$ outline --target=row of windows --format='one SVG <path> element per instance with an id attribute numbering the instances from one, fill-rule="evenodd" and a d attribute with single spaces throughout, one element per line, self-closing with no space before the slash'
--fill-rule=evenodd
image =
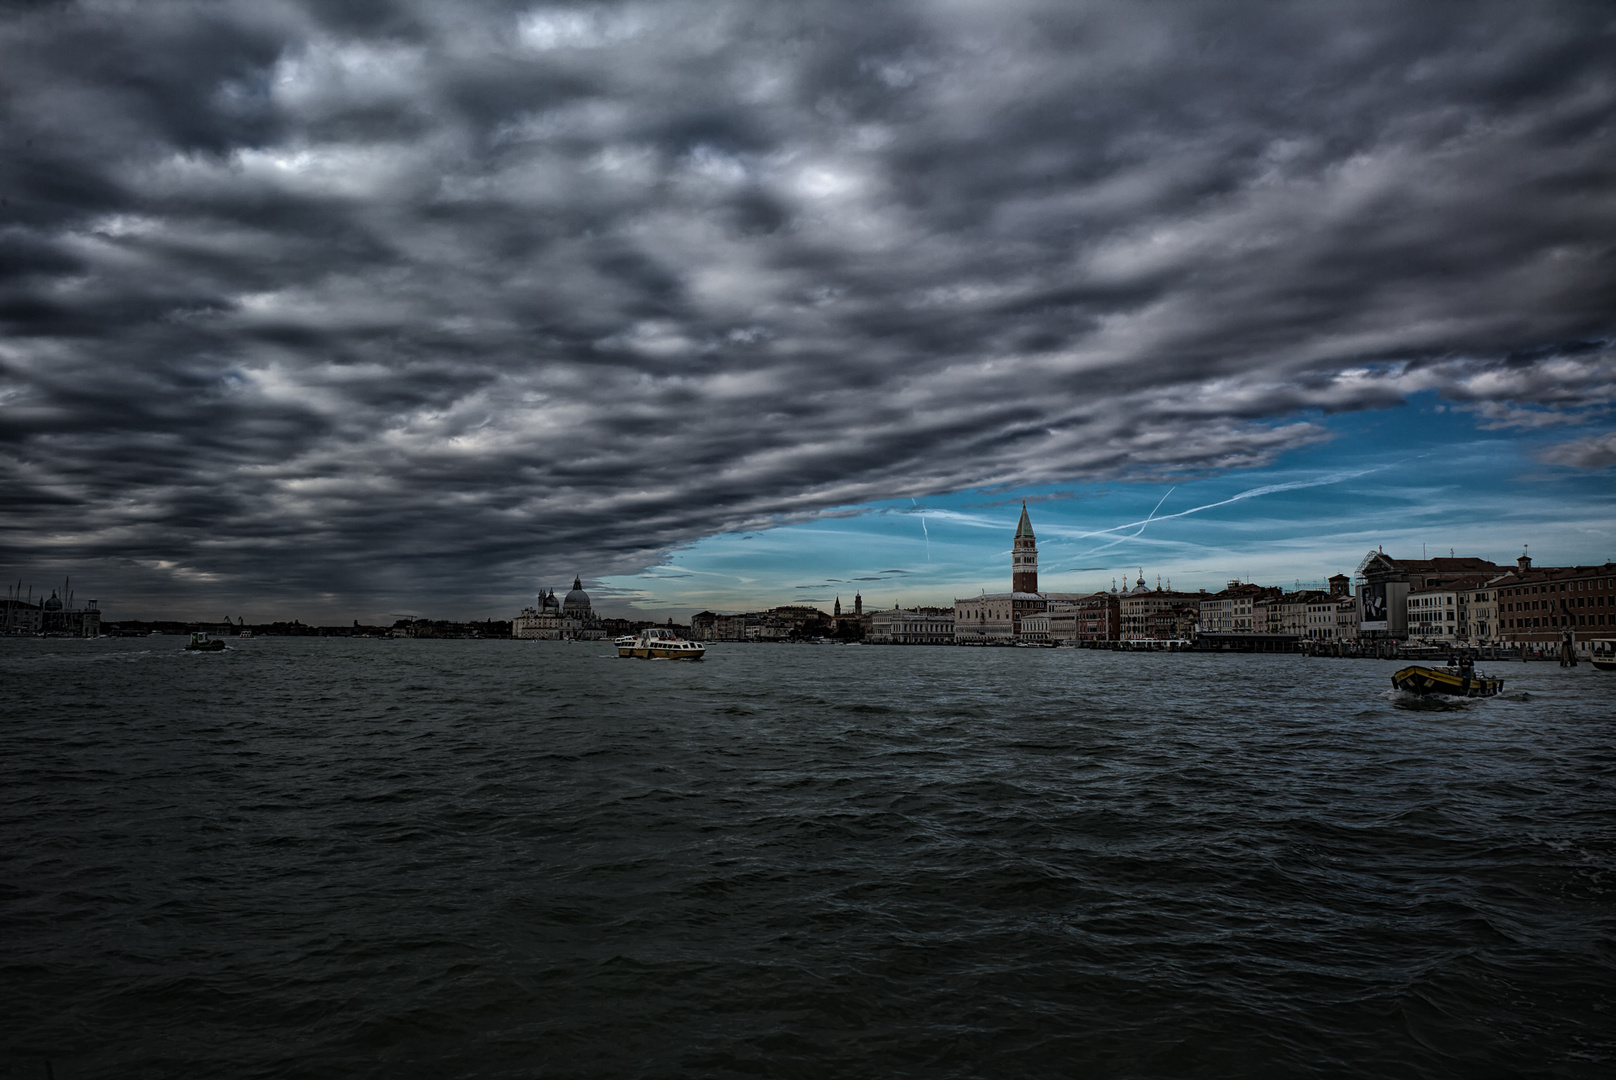
<path id="1" fill-rule="evenodd" d="M 1616 586 L 1616 579 L 1595 579 L 1527 586 L 1520 586 L 1502 590 L 1500 596 L 1535 595 L 1542 593 L 1551 593 L 1601 591 L 1609 590 Z"/>
<path id="2" fill-rule="evenodd" d="M 1584 626 L 1607 626 L 1607 617 L 1605 613 L 1571 615 L 1569 616 L 1530 618 L 1500 620 L 1509 629 L 1526 629 L 1569 625 Z M 1616 624 L 1614 619 L 1612 624 Z"/>
<path id="3" fill-rule="evenodd" d="M 1503 611 L 1554 610 L 1556 601 L 1551 600 L 1536 600 L 1528 601 L 1522 600 L 1501 605 Z M 1577 607 L 1606 607 L 1606 597 L 1602 595 L 1594 597 L 1569 597 L 1564 601 L 1568 606 Z"/>

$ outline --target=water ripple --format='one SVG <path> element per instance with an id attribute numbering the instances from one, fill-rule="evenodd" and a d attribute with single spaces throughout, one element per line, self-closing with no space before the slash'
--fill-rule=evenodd
<path id="1" fill-rule="evenodd" d="M 0 762 L 1 1066 L 17 1076 L 84 1077 L 741 1076 L 1607 1076 L 1616 1065 L 1616 858 L 1615 676 L 1509 664 L 1505 697 L 1441 709 L 1389 691 L 1390 663 L 1273 657 L 1124 656 L 1063 651 L 716 646 L 701 666 L 620 661 L 599 645 L 265 639 L 201 658 L 168 641 L 0 641 Z"/>

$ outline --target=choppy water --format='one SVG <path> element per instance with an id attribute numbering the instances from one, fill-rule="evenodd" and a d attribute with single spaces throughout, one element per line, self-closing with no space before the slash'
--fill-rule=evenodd
<path id="1" fill-rule="evenodd" d="M 1268 657 L 1136 656 L 1041 650 L 717 646 L 702 665 L 619 660 L 604 645 L 259 638 L 222 655 L 189 655 L 167 638 L 132 641 L 0 641 L 0 1064 L 16 1076 L 95 1077 L 479 1077 L 1608 1076 L 1616 1072 L 1616 676 L 1539 664 L 1496 665 L 1508 697 L 1444 711 L 1397 708 L 1384 662 Z"/>

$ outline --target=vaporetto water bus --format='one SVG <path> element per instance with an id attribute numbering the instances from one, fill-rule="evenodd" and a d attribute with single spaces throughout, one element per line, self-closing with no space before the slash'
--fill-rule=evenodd
<path id="1" fill-rule="evenodd" d="M 617 639 L 619 656 L 652 659 L 701 660 L 706 652 L 703 645 L 680 638 L 670 630 L 663 628 L 646 628 L 637 637 Z"/>

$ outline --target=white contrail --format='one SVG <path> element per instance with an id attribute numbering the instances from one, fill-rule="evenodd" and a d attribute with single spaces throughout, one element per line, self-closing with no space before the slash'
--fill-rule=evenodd
<path id="1" fill-rule="evenodd" d="M 928 562 L 930 561 L 929 550 L 929 532 L 927 529 L 924 512 L 919 512 L 918 514 L 923 531 L 923 536 L 925 540 L 926 558 Z M 915 499 L 911 498 L 912 505 L 919 509 Z"/>
<path id="2" fill-rule="evenodd" d="M 1155 518 L 1155 510 L 1145 519 L 1083 534 L 1082 537 L 1094 537 L 1106 535 L 1137 526 L 1136 532 L 1120 538 L 1089 553 L 1102 551 L 1140 535 L 1146 526 L 1154 521 L 1170 520 L 1255 497 L 1290 490 L 1333 484 L 1381 470 L 1384 466 L 1338 473 L 1317 479 L 1296 481 L 1262 486 L 1245 490 L 1229 498 Z"/>
<path id="3" fill-rule="evenodd" d="M 1113 532 L 1117 529 L 1131 527 L 1132 524 L 1137 524 L 1138 528 L 1135 533 L 1120 537 L 1101 547 L 1088 552 L 1087 554 L 1094 554 L 1116 546 L 1128 539 L 1135 538 L 1143 533 L 1145 528 L 1155 517 L 1156 512 L 1176 487 L 1176 486 L 1170 488 L 1161 498 L 1144 521 L 1116 527 L 1116 529 L 1104 530 L 1100 533 L 1086 535 L 1100 535 L 1104 532 Z M 1176 514 L 1168 517 L 1182 516 Z"/>

